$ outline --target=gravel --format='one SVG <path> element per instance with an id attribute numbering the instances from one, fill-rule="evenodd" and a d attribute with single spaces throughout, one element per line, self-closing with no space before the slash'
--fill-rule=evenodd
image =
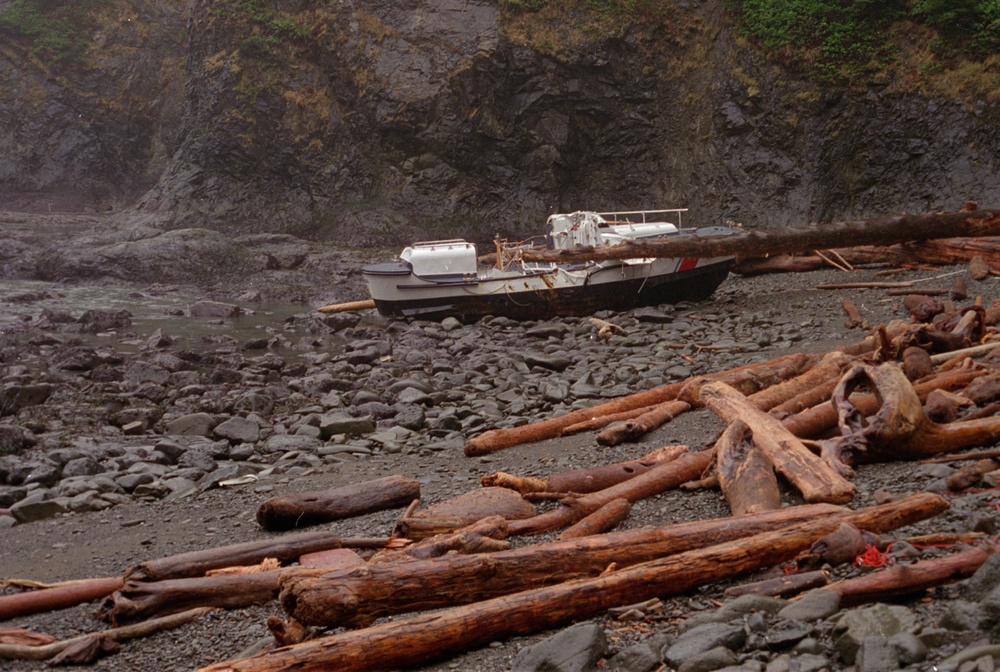
<path id="1" fill-rule="evenodd" d="M 143 560 L 269 536 L 254 522 L 258 504 L 273 495 L 345 485 L 391 474 L 419 478 L 425 505 L 477 488 L 481 475 L 501 470 L 523 475 L 539 475 L 633 458 L 665 444 L 683 443 L 697 449 L 712 443 L 723 424 L 704 409 L 686 414 L 635 443 L 600 448 L 588 434 L 519 446 L 474 459 L 462 455 L 463 442 L 485 429 L 520 424 L 676 380 L 793 352 L 821 352 L 865 337 L 865 330 L 846 327 L 841 302 L 851 298 L 872 326 L 906 318 L 900 297 L 887 297 L 884 290 L 817 290 L 818 283 L 873 280 L 875 268 L 848 274 L 838 271 L 731 278 L 705 303 L 599 315 L 624 327 L 627 333 L 603 343 L 585 318 L 519 323 L 497 318 L 473 324 L 386 322 L 374 316 L 319 317 L 304 312 L 277 324 L 258 313 L 258 338 L 202 344 L 194 356 L 183 340 L 163 346 L 169 323 L 158 333 L 129 333 L 127 324 L 94 346 L 44 313 L 48 294 L 17 305 L 29 317 L 20 331 L 5 337 L 2 370 L 8 382 L 54 385 L 49 401 L 15 417 L 30 430 L 35 445 L 10 455 L 7 470 L 33 460 L 59 466 L 32 490 L 53 501 L 53 489 L 78 483 L 65 474 L 116 482 L 90 504 L 2 530 L 0 576 L 49 582 L 114 575 Z M 283 614 L 276 603 L 252 608 L 215 612 L 182 628 L 126 643 L 121 652 L 94 663 L 97 670 L 188 670 L 248 654 L 267 640 L 266 617 Z M 706 613 L 725 601 L 723 582 L 665 601 L 662 610 L 636 622 L 594 618 L 607 634 L 608 657 L 640 642 L 670 643 L 690 616 Z M 938 487 L 951 466 L 896 463 L 860 467 L 853 479 L 859 489 L 852 506 L 872 505 L 881 491 L 897 495 Z M 661 525 L 727 515 L 726 503 L 716 490 L 672 491 L 635 504 L 626 526 Z M 996 533 L 997 515 L 992 492 L 955 494 L 951 511 L 906 530 L 907 534 L 976 529 Z M 508 671 L 518 653 L 551 633 L 498 642 L 421 669 Z M 0 622 L 64 638 L 107 627 L 93 617 L 94 605 Z M 387 536 L 400 512 L 390 510 L 322 526 L 341 536 Z M 924 630 L 936 628 L 949 603 L 962 599 L 961 585 L 940 589 L 930 600 L 907 603 Z M 997 642 L 996 634 L 950 634 L 917 668 L 971 645 Z M 950 288 L 955 267 L 933 271 L 908 271 L 892 279 Z M 207 413 L 209 429 L 164 437 L 166 424 Z M 970 294 L 982 296 L 986 305 L 1000 295 L 995 278 L 969 282 Z M 832 651 L 831 637 L 818 626 L 819 648 L 834 670 L 848 667 Z M 258 480 L 223 488 L 209 476 L 230 464 L 240 468 L 217 473 L 227 478 L 251 474 Z M 42 662 L 0 662 L 0 670 L 42 670 Z M 47 368 L 58 355 L 64 363 L 73 347 L 78 368 Z M 334 423 L 365 418 L 369 429 L 351 430 Z M 123 427 L 140 420 L 145 429 L 129 437 Z M 785 492 L 786 504 L 798 503 L 795 493 Z M 176 364 L 198 356 L 195 367 Z"/>

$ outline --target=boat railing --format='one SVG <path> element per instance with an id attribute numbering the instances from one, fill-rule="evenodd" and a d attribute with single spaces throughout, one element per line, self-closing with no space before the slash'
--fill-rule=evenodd
<path id="1" fill-rule="evenodd" d="M 675 209 L 643 210 L 631 211 L 609 212 L 596 213 L 601 217 L 606 220 L 608 224 L 630 224 L 658 222 L 666 222 L 677 225 L 678 229 L 682 228 L 681 223 L 682 213 L 687 212 L 689 208 L 679 208 Z M 668 220 L 665 216 L 676 215 L 676 222 Z"/>
<path id="2" fill-rule="evenodd" d="M 520 241 L 510 242 L 505 238 L 496 238 L 494 241 L 496 248 L 496 257 L 495 266 L 498 270 L 505 271 L 516 265 L 521 265 L 523 260 L 523 253 L 526 249 L 530 249 L 538 247 L 539 237 L 535 237 Z"/>

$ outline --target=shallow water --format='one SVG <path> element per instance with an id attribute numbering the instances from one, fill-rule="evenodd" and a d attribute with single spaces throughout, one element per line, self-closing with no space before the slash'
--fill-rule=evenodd
<path id="1" fill-rule="evenodd" d="M 190 307 L 206 296 L 185 288 L 172 287 L 75 285 L 36 281 L 0 281 L 0 336 L 16 336 L 24 331 L 24 327 L 37 321 L 45 309 L 77 318 L 90 309 L 112 314 L 125 309 L 131 314 L 131 325 L 119 333 L 79 334 L 80 339 L 106 344 L 114 340 L 127 349 L 130 340 L 149 335 L 159 328 L 164 335 L 174 338 L 179 347 L 196 350 L 202 347 L 216 347 L 229 336 L 241 344 L 249 339 L 268 338 L 282 329 L 288 317 L 309 313 L 311 307 L 284 302 L 251 302 L 225 301 L 239 305 L 246 313 L 236 318 L 200 318 L 190 316 Z M 287 334 L 290 341 L 295 342 L 295 334 Z"/>

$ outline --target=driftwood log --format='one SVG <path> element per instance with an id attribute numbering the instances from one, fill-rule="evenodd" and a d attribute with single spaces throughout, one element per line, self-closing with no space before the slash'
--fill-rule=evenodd
<path id="1" fill-rule="evenodd" d="M 729 505 L 733 516 L 777 509 L 781 507 L 781 498 L 773 464 L 752 441 L 750 428 L 744 421 L 737 419 L 730 424 L 715 444 L 717 471 L 720 488 Z"/>
<path id="2" fill-rule="evenodd" d="M 525 535 L 538 534 L 568 526 L 602 507 L 613 500 L 622 498 L 634 502 L 657 494 L 699 477 L 715 458 L 711 450 L 692 453 L 687 453 L 670 462 L 661 464 L 641 475 L 609 488 L 577 497 L 565 497 L 557 508 L 528 519 L 509 521 L 510 535 Z"/>
<path id="3" fill-rule="evenodd" d="M 898 365 L 890 362 L 876 367 L 856 366 L 845 375 L 834 394 L 834 401 L 839 413 L 839 424 L 844 438 L 822 443 L 824 453 L 831 459 L 847 463 L 911 460 L 993 443 L 1000 439 L 1000 418 L 993 417 L 942 424 L 934 423 L 925 416 L 919 396 Z M 874 414 L 863 412 L 850 401 L 851 392 L 861 386 L 870 387 L 881 404 Z"/>
<path id="4" fill-rule="evenodd" d="M 609 502 L 564 530 L 557 538 L 560 540 L 573 539 L 598 534 L 609 531 L 626 519 L 632 508 L 631 502 L 623 498 L 618 498 Z"/>
<path id="5" fill-rule="evenodd" d="M 166 580 L 153 582 L 127 580 L 125 585 L 106 599 L 97 610 L 98 617 L 116 626 L 180 612 L 198 607 L 215 607 L 231 609 L 265 603 L 277 597 L 281 569 L 258 573 L 209 576 Z"/>
<path id="6" fill-rule="evenodd" d="M 590 493 L 618 484 L 646 472 L 658 465 L 675 459 L 689 450 L 684 445 L 674 445 L 660 448 L 636 459 L 618 463 L 574 470 L 557 474 L 544 478 L 519 476 L 502 472 L 497 472 L 481 477 L 481 484 L 485 487 L 495 486 L 508 488 L 524 494 L 535 492 L 559 492 Z"/>
<path id="7" fill-rule="evenodd" d="M 973 210 L 969 211 L 903 215 L 782 229 L 734 229 L 732 234 L 724 236 L 677 238 L 630 242 L 613 246 L 572 250 L 530 251 L 524 254 L 525 260 L 546 262 L 575 260 L 580 261 L 659 257 L 760 257 L 779 254 L 796 254 L 819 250 L 866 245 L 892 245 L 905 242 L 946 238 L 994 236 L 1000 234 L 1000 210 Z"/>
<path id="8" fill-rule="evenodd" d="M 129 568 L 125 573 L 125 579 L 135 581 L 158 581 L 166 579 L 204 576 L 210 570 L 226 567 L 257 565 L 266 558 L 273 558 L 284 564 L 296 561 L 303 555 L 338 548 L 382 549 L 390 542 L 390 538 L 342 538 L 327 531 L 311 531 L 279 536 L 262 540 L 229 545 L 184 553 L 140 563 Z"/>
<path id="9" fill-rule="evenodd" d="M 829 571 L 821 569 L 805 572 L 800 572 L 730 587 L 723 592 L 728 597 L 736 597 L 747 594 L 781 597 L 792 595 L 814 588 L 827 585 L 829 581 Z"/>
<path id="10" fill-rule="evenodd" d="M 806 501 L 815 502 L 846 503 L 853 498 L 856 488 L 829 464 L 812 453 L 775 418 L 756 409 L 744 396 L 725 384 L 714 382 L 703 386 L 701 393 L 702 401 L 718 416 L 730 423 L 738 419 L 746 423 L 753 435 L 753 440 L 778 471 L 801 492 Z"/>
<path id="11" fill-rule="evenodd" d="M 356 483 L 333 489 L 292 494 L 271 498 L 259 506 L 257 513 L 257 521 L 265 530 L 285 530 L 317 524 L 392 508 L 404 507 L 420 496 L 419 481 L 398 475 L 393 475 L 366 482 Z"/>
<path id="12" fill-rule="evenodd" d="M 841 594 L 841 605 L 845 607 L 873 601 L 882 601 L 922 592 L 930 588 L 971 576 L 996 550 L 990 546 L 975 547 L 947 556 L 892 567 L 858 577 L 828 584 L 820 589 Z"/>
<path id="13" fill-rule="evenodd" d="M 682 413 L 690 410 L 691 405 L 683 401 L 676 400 L 663 403 L 653 407 L 638 417 L 609 427 L 597 435 L 597 443 L 603 446 L 614 446 L 624 442 L 637 440 L 651 431 L 672 420 Z"/>
<path id="14" fill-rule="evenodd" d="M 258 672 L 286 670 L 301 672 L 390 669 L 417 665 L 511 636 L 530 634 L 552 628 L 617 607 L 669 595 L 675 595 L 709 583 L 788 561 L 842 521 L 838 519 L 813 521 L 644 563 L 600 576 L 527 591 L 390 622 L 269 651 L 257 657 L 221 663 L 202 669 L 206 672 Z M 918 495 L 906 499 L 857 512 L 852 522 L 866 528 L 883 528 L 888 524 L 903 525 L 947 508 L 945 500 L 931 495 Z"/>
<path id="15" fill-rule="evenodd" d="M 969 264 L 973 279 L 981 280 L 991 273 L 1000 274 L 1000 238 L 992 235 L 972 238 L 950 238 L 909 242 L 888 246 L 870 246 L 866 245 L 832 250 L 852 264 L 923 265 L 947 265 Z M 826 262 L 818 256 L 773 255 L 769 257 L 740 258 L 732 270 L 736 273 L 746 275 L 779 272 L 803 272 L 819 270 L 827 266 Z"/>
<path id="16" fill-rule="evenodd" d="M 104 598 L 120 588 L 123 583 L 123 577 L 110 577 L 68 582 L 62 585 L 0 596 L 0 621 L 16 618 L 27 615 L 71 607 L 82 603 Z"/>
<path id="17" fill-rule="evenodd" d="M 483 556 L 447 556 L 428 561 L 349 568 L 331 571 L 303 570 L 286 574 L 282 581 L 281 602 L 290 617 L 308 625 L 339 626 L 367 625 L 379 617 L 476 601 L 541 586 L 599 574 L 612 562 L 624 567 L 667 555 L 747 536 L 822 517 L 845 515 L 848 510 L 832 505 L 819 504 L 793 507 L 753 515 L 696 521 L 664 527 L 642 528 L 569 540 L 542 543 Z"/>

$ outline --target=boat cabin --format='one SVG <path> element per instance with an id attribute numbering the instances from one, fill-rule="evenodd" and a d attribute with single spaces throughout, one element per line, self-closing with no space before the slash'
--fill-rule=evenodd
<path id="1" fill-rule="evenodd" d="M 460 239 L 439 241 L 420 242 L 404 249 L 400 255 L 401 260 L 409 264 L 412 274 L 422 277 L 459 277 L 475 276 L 477 272 L 477 255 L 475 245 Z"/>

